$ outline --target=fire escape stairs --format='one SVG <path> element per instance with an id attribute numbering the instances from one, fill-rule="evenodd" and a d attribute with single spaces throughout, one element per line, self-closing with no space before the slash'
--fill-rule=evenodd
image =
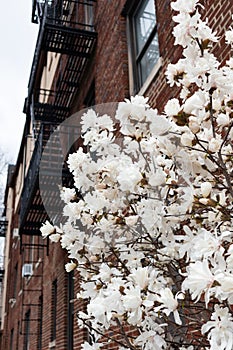
<path id="1" fill-rule="evenodd" d="M 88 65 L 94 53 L 97 37 L 94 26 L 85 22 L 84 18 L 85 10 L 93 7 L 95 0 L 69 0 L 49 1 L 33 0 L 33 7 L 32 20 L 39 23 L 39 31 L 28 87 L 28 96 L 25 102 L 24 111 L 33 124 L 36 141 L 25 179 L 21 197 L 20 220 L 20 225 L 19 229 L 20 235 L 40 235 L 40 226 L 49 218 L 44 207 L 44 199 L 46 208 L 57 210 L 60 200 L 57 195 L 57 183 L 62 181 L 57 177 L 62 176 L 63 184 L 67 183 L 69 176 L 68 171 L 64 165 L 62 175 L 57 171 L 56 163 L 61 164 L 62 152 L 61 147 L 57 147 L 55 139 L 54 147 L 50 145 L 49 154 L 45 146 L 53 132 L 60 123 L 70 116 L 72 100 L 82 84 L 82 80 Z M 59 61 L 59 68 L 49 89 L 42 88 L 40 83 L 48 52 L 57 53 Z M 40 190 L 41 179 L 39 177 L 43 171 L 43 185 L 47 192 L 42 201 Z M 45 161 L 41 167 L 42 154 Z"/>

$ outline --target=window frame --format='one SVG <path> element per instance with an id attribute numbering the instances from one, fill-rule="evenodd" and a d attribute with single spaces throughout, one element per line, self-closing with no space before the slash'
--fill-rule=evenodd
<path id="1" fill-rule="evenodd" d="M 67 306 L 67 326 L 68 324 L 67 331 L 67 350 L 73 350 L 74 342 L 74 328 L 73 330 L 74 324 L 74 306 L 73 302 L 74 298 L 74 271 L 70 271 L 72 272 L 69 272 L 67 277 L 68 281 L 67 298 L 68 305 Z"/>
<path id="2" fill-rule="evenodd" d="M 129 70 L 129 76 L 130 94 L 134 95 L 142 90 L 144 91 L 143 87 L 147 82 L 153 71 L 153 78 L 156 73 L 161 65 L 160 50 L 158 53 L 158 58 L 150 72 L 147 76 L 144 82 L 141 75 L 140 63 L 145 55 L 146 52 L 149 47 L 158 33 L 158 27 L 156 6 L 154 1 L 156 21 L 154 26 L 146 41 L 141 49 L 137 55 L 137 32 L 135 18 L 143 4 L 143 0 L 138 1 L 130 1 L 127 2 L 122 14 L 127 17 L 127 32 L 128 48 Z M 158 49 L 159 47 L 159 41 L 158 43 Z M 156 69 L 153 68 L 156 67 Z"/>
<path id="3" fill-rule="evenodd" d="M 25 323 L 24 338 L 24 342 L 23 349 L 25 350 L 29 350 L 30 348 L 30 330 L 31 322 L 30 318 L 31 316 L 31 310 L 29 309 L 25 314 Z"/>
<path id="4" fill-rule="evenodd" d="M 40 350 L 42 349 L 43 331 L 43 295 L 44 294 L 40 295 L 38 302 L 38 320 L 37 343 L 37 349 Z"/>
<path id="5" fill-rule="evenodd" d="M 10 350 L 13 350 L 14 348 L 14 328 L 12 328 L 10 334 Z"/>

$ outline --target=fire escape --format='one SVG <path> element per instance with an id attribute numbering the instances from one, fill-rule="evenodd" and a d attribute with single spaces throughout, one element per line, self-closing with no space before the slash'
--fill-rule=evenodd
<path id="1" fill-rule="evenodd" d="M 40 199 L 40 193 L 38 184 L 39 178 L 38 174 L 40 162 L 43 150 L 51 134 L 61 122 L 70 116 L 71 104 L 74 96 L 79 90 L 83 81 L 83 77 L 89 62 L 92 57 L 97 39 L 97 34 L 94 30 L 91 15 L 95 1 L 89 0 L 33 0 L 32 22 L 39 22 L 39 32 L 28 87 L 28 96 L 25 102 L 24 110 L 28 118 L 32 123 L 35 140 L 35 145 L 28 171 L 24 183 L 22 195 L 20 217 L 20 234 L 39 234 L 39 228 L 47 217 Z M 56 53 L 58 61 L 56 70 L 49 89 L 45 89 L 42 85 L 42 76 L 44 67 L 49 64 L 48 59 L 48 53 Z M 52 168 L 50 162 L 56 163 L 62 157 L 55 144 L 53 150 L 51 146 L 48 156 L 47 168 L 43 171 L 50 173 Z"/>
<path id="2" fill-rule="evenodd" d="M 28 275 L 23 277 L 26 292 L 30 292 L 30 284 L 38 285 L 40 290 L 31 288 L 32 292 L 41 294 L 43 283 L 43 255 L 48 253 L 47 241 L 41 241 L 40 228 L 43 222 L 55 219 L 60 208 L 60 198 L 58 189 L 59 177 L 62 177 L 62 181 L 69 181 L 64 163 L 62 151 L 62 144 L 69 142 L 70 133 L 74 133 L 71 125 L 51 139 L 51 135 L 63 121 L 70 116 L 72 103 L 76 95 L 82 87 L 85 72 L 94 53 L 97 37 L 93 24 L 93 13 L 95 0 L 33 0 L 32 17 L 32 23 L 39 23 L 39 31 L 28 86 L 28 95 L 25 101 L 24 110 L 27 117 L 28 134 L 32 135 L 34 146 L 30 162 L 26 170 L 26 175 L 21 196 L 19 231 L 21 238 L 20 242 L 24 269 L 28 271 Z M 22 296 L 23 303 L 22 330 L 26 329 L 29 322 L 29 317 L 26 309 L 31 306 L 27 304 L 26 297 Z M 76 128 L 75 140 L 80 136 L 80 130 Z M 31 259 L 31 255 L 40 257 L 37 262 Z M 51 66 L 49 79 L 45 82 L 45 78 L 48 73 Z M 31 282 L 38 276 L 40 283 Z M 49 150 L 45 147 L 49 139 L 50 145 Z"/>

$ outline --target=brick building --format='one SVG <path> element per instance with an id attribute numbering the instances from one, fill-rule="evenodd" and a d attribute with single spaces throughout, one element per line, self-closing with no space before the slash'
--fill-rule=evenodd
<path id="1" fill-rule="evenodd" d="M 178 47 L 174 48 L 173 44 L 170 0 L 95 0 L 34 0 L 32 8 L 32 21 L 38 24 L 39 30 L 24 108 L 26 119 L 24 131 L 16 165 L 10 169 L 5 196 L 5 213 L 8 221 L 5 250 L 5 269 L 3 299 L 1 349 L 10 350 L 80 349 L 80 344 L 89 336 L 87 331 L 78 329 L 75 319 L 75 311 L 82 309 L 84 305 L 73 302 L 78 288 L 78 277 L 65 271 L 66 254 L 61 247 L 41 238 L 39 228 L 46 219 L 56 215 L 59 208 L 59 199 L 56 195 L 57 181 L 56 164 L 61 161 L 62 154 L 57 149 L 55 144 L 50 146 L 50 152 L 43 155 L 44 166 L 39 169 L 42 152 L 51 133 L 60 123 L 81 109 L 96 104 L 119 101 L 137 93 L 147 95 L 151 104 L 161 110 L 168 99 L 178 92 L 168 87 L 164 75 L 168 63 L 177 61 L 181 52 Z M 214 49 L 218 57 L 222 61 L 229 57 L 229 51 L 224 45 L 223 31 L 231 25 L 231 15 L 233 11 L 233 2 L 222 0 L 202 0 L 206 8 L 201 10 L 213 29 L 217 30 L 221 39 Z M 64 164 L 62 174 L 63 182 L 70 181 Z M 44 194 L 40 194 L 41 182 L 46 190 Z M 109 344 L 108 349 L 117 349 L 116 344 Z M 63 135 L 62 140 L 66 143 L 68 137 Z M 74 139 L 80 138 L 78 129 Z"/>

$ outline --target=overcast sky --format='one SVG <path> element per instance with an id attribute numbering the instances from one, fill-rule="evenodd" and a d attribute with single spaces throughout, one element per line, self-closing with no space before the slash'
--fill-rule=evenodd
<path id="1" fill-rule="evenodd" d="M 31 16 L 32 0 L 10 0 L 1 2 L 0 23 L 0 74 L 1 78 L 0 91 L 0 148 L 7 153 L 13 162 L 16 161 L 22 135 L 23 128 L 25 120 L 25 116 L 22 112 L 25 98 L 27 95 L 27 88 L 32 61 L 33 57 L 38 29 L 38 25 L 31 23 Z"/>

